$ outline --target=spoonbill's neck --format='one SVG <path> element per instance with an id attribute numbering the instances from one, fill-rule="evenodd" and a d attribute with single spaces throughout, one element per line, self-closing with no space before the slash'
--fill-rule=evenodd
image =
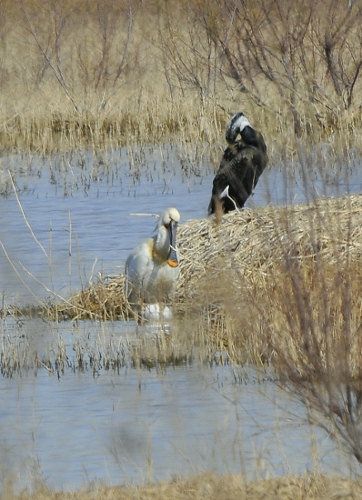
<path id="1" fill-rule="evenodd" d="M 170 235 L 169 231 L 166 227 L 162 225 L 163 226 L 159 227 L 158 233 L 155 239 L 154 252 L 164 260 L 166 260 L 168 256 L 170 249 Z"/>

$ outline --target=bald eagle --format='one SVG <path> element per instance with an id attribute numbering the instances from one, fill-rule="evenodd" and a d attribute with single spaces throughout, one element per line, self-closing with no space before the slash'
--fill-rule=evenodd
<path id="1" fill-rule="evenodd" d="M 218 170 L 214 178 L 211 198 L 208 209 L 208 213 L 211 214 L 218 212 L 225 213 L 237 209 L 242 208 L 248 198 L 252 193 L 259 179 L 267 164 L 267 148 L 261 133 L 253 129 L 247 119 L 241 111 L 233 116 L 226 128 L 226 138 L 228 146 L 224 153 Z"/>

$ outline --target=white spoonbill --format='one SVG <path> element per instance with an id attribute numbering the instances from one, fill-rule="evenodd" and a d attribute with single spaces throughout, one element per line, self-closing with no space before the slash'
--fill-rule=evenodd
<path id="1" fill-rule="evenodd" d="M 138 309 L 144 304 L 165 304 L 170 300 L 175 287 L 176 281 L 179 275 L 179 258 L 176 246 L 176 232 L 177 224 L 180 219 L 180 214 L 176 208 L 167 208 L 159 217 L 156 226 L 156 235 L 146 240 L 134 248 L 127 259 L 125 267 L 126 283 L 126 292 L 129 302 Z M 161 310 L 158 305 L 157 311 Z"/>

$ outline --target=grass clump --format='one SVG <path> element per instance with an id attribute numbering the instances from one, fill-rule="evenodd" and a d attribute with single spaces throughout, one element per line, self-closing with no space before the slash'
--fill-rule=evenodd
<path id="1" fill-rule="evenodd" d="M 126 298 L 124 293 L 125 281 L 125 276 L 122 275 L 116 278 L 110 278 L 100 279 L 96 284 L 73 295 L 68 300 L 49 308 L 48 313 L 51 318 L 60 320 L 64 319 L 79 320 L 90 319 L 95 320 L 99 319 L 112 320 L 126 320 L 133 316 L 132 309 Z"/>
<path id="2" fill-rule="evenodd" d="M 320 199 L 307 204 L 273 207 L 269 206 L 240 212 L 234 212 L 223 217 L 221 223 L 217 224 L 214 219 L 193 220 L 179 226 L 178 236 L 181 259 L 181 275 L 175 297 L 176 307 L 182 307 L 203 296 L 207 298 L 204 302 L 211 306 L 220 303 L 223 296 L 222 290 L 229 284 L 229 291 L 243 297 L 249 291 L 265 288 L 271 278 L 275 284 L 276 273 L 284 273 L 288 271 L 287 265 L 315 267 L 324 263 L 332 269 L 339 268 L 348 261 L 351 265 L 359 263 L 360 255 L 362 211 L 362 199 L 359 195 Z M 122 318 L 119 312 L 127 306 L 121 303 L 125 278 L 121 275 L 115 278 L 109 278 L 71 297 L 69 303 L 69 317 L 77 319 L 76 312 L 70 310 L 79 307 L 80 319 L 82 312 L 112 318 L 112 311 Z M 57 307 L 60 313 L 68 314 L 67 302 Z M 213 287 L 208 289 L 209 283 L 214 283 Z M 281 283 L 286 284 L 284 275 Z M 196 302 L 198 308 L 200 303 Z"/>

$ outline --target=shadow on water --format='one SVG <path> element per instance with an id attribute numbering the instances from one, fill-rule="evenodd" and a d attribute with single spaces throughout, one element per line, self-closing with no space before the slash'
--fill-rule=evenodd
<path id="1" fill-rule="evenodd" d="M 322 433 L 308 426 L 304 406 L 276 387 L 268 373 L 260 374 L 251 368 L 239 371 L 229 365 L 199 363 L 196 354 L 183 363 L 165 366 L 134 363 L 131 351 L 138 342 L 133 323 L 48 323 L 41 319 L 18 321 L 2 317 L 1 332 L 2 352 L 29 366 L 28 370 L 14 370 L 13 377 L 4 377 L 0 384 L 0 477 L 12 476 L 19 486 L 31 485 L 38 479 L 53 488 L 73 489 L 96 479 L 112 484 L 168 479 L 173 476 L 210 470 L 244 473 L 249 479 L 289 472 L 301 473 L 319 463 L 326 472 L 346 470 L 348 464 Z M 171 205 L 178 207 L 183 221 L 206 217 L 215 166 L 205 152 L 192 153 L 180 145 L 105 153 L 101 156 L 69 154 L 49 159 L 8 157 L 2 159 L 0 210 L 0 278 L 3 303 L 36 303 L 59 296 L 66 297 L 84 287 L 99 274 L 115 275 L 122 271 L 128 253 L 141 239 L 152 234 L 154 219 L 141 214 L 159 213 Z M 350 155 L 346 165 L 321 158 L 323 151 L 302 160 L 302 165 L 274 164 L 263 174 L 248 207 L 270 204 L 299 203 L 316 197 L 358 192 L 361 188 L 361 160 Z M 106 365 L 109 350 L 118 355 L 119 363 Z M 33 361 L 52 359 L 51 364 L 38 365 Z M 157 334 L 148 332 L 150 343 L 157 341 Z M 17 188 L 15 197 L 8 170 Z"/>

